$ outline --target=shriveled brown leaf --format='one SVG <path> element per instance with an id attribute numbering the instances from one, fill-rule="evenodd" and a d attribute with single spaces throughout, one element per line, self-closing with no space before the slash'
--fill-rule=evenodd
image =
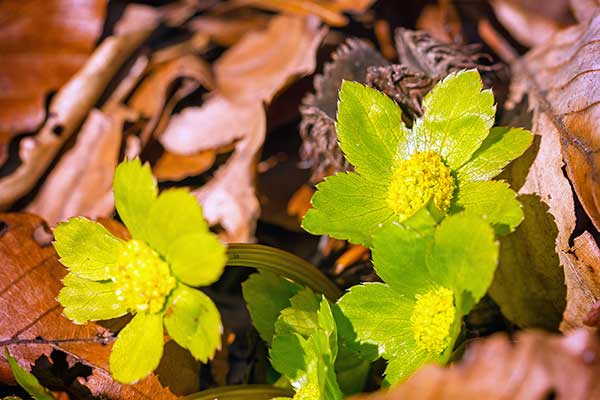
<path id="1" fill-rule="evenodd" d="M 36 130 L 44 120 L 46 96 L 52 91 L 59 89 L 86 61 L 102 31 L 106 6 L 106 0 L 48 0 L 44 1 L 23 0 L 0 2 L 0 75 L 2 79 L 0 94 L 0 147 L 6 146 L 14 134 Z"/>
<path id="2" fill-rule="evenodd" d="M 53 350 L 65 352 L 70 366 L 78 362 L 91 367 L 93 371 L 89 377 L 82 378 L 82 382 L 94 395 L 112 399 L 172 399 L 176 398 L 169 390 L 160 384 L 157 376 L 153 374 L 134 385 L 120 385 L 112 380 L 108 371 L 108 361 L 111 345 L 101 344 L 101 338 L 110 338 L 111 334 L 106 328 L 96 324 L 76 325 L 62 316 L 62 308 L 55 299 L 62 286 L 61 281 L 67 270 L 58 262 L 58 258 L 50 242 L 52 235 L 44 221 L 38 217 L 31 214 L 0 214 L 3 229 L 0 238 L 0 260 L 3 276 L 0 286 L 0 341 L 12 341 L 8 348 L 22 366 L 29 368 L 42 354 L 49 358 Z M 0 381 L 9 383 L 13 379 L 2 348 L 0 359 Z M 52 340 L 67 340 L 67 342 L 50 344 L 43 343 L 43 339 Z M 19 344 L 19 341 L 36 339 L 40 339 L 40 343 Z M 48 236 L 50 240 L 39 239 Z M 42 236 L 39 231 L 47 233 Z"/>
<path id="3" fill-rule="evenodd" d="M 316 68 L 315 52 L 326 31 L 320 27 L 318 20 L 311 18 L 280 16 L 273 18 L 266 30 L 247 35 L 216 61 L 214 68 L 217 87 L 200 108 L 188 108 L 172 118 L 160 140 L 167 151 L 185 156 L 227 145 L 237 140 L 235 150 L 226 163 L 216 173 L 213 179 L 206 185 L 194 191 L 204 208 L 206 218 L 212 224 L 219 224 L 225 229 L 224 238 L 230 241 L 248 241 L 252 239 L 259 208 L 254 189 L 256 162 L 265 137 L 266 125 L 264 108 L 283 87 L 299 76 L 312 72 Z"/>
<path id="4" fill-rule="evenodd" d="M 191 55 L 186 55 L 157 66 L 142 83 L 129 102 L 129 106 L 148 120 L 140 136 L 143 143 L 147 143 L 152 135 L 159 135 L 165 127 L 169 116 L 178 101 L 201 86 L 209 90 L 213 89 L 214 85 L 211 69 L 207 63 L 198 57 Z M 184 83 L 177 88 L 176 93 L 172 93 L 174 82 L 179 79 L 183 79 Z"/>
<path id="5" fill-rule="evenodd" d="M 489 338 L 475 342 L 469 346 L 462 361 L 447 368 L 439 366 L 428 366 L 421 369 L 405 382 L 387 392 L 352 397 L 357 400 L 417 400 L 465 400 L 544 400 L 552 398 L 558 400 L 583 400 L 600 398 L 600 381 L 597 377 L 600 373 L 600 341 L 595 334 L 584 329 L 571 331 L 566 337 L 535 331 L 519 332 L 513 342 L 503 334 L 498 334 Z"/>
<path id="6" fill-rule="evenodd" d="M 122 65 L 137 47 L 144 41 L 159 23 L 159 14 L 149 7 L 134 5 L 127 8 L 125 14 L 117 25 L 115 35 L 108 38 L 98 47 L 83 67 L 53 98 L 49 108 L 50 116 L 38 133 L 21 141 L 19 152 L 21 163 L 16 170 L 7 176 L 0 178 L 0 208 L 6 208 L 31 190 L 49 166 L 58 152 L 85 119 L 88 113 L 105 90 L 107 85 Z"/>
<path id="7" fill-rule="evenodd" d="M 542 0 L 533 1 L 501 0 L 495 0 L 491 2 L 497 18 L 511 34 L 516 39 L 522 44 L 529 47 L 545 44 L 554 34 L 566 26 L 565 21 L 568 21 L 568 0 L 550 2 L 554 9 L 548 9 L 549 2 Z"/>
<path id="8" fill-rule="evenodd" d="M 26 210 L 41 216 L 52 226 L 58 222 L 73 216 L 85 216 L 89 218 L 108 217 L 112 215 L 114 207 L 112 188 L 113 172 L 119 160 L 121 148 L 124 141 L 122 129 L 125 120 L 137 118 L 132 111 L 124 107 L 121 103 L 138 81 L 148 65 L 148 57 L 140 56 L 135 61 L 127 74 L 107 101 L 102 110 L 93 109 L 88 116 L 77 138 L 75 145 L 65 153 L 44 183 L 38 194 Z"/>
<path id="9" fill-rule="evenodd" d="M 113 119 L 98 110 L 92 110 L 78 137 L 75 147 L 61 159 L 45 183 L 36 199 L 28 206 L 27 211 L 43 216 L 51 226 L 72 216 L 84 215 L 91 218 L 106 217 L 113 213 L 114 202 L 112 196 L 112 188 L 113 172 L 117 164 L 122 140 L 122 134 L 121 130 L 122 118 Z"/>

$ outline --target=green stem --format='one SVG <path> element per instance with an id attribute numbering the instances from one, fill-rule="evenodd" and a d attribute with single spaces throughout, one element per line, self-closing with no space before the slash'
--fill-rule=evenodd
<path id="1" fill-rule="evenodd" d="M 330 300 L 334 302 L 342 295 L 341 290 L 319 270 L 315 266 L 301 258 L 285 251 L 267 246 L 256 244 L 229 244 L 227 250 L 228 260 L 227 265 L 232 266 L 237 266 L 250 267 L 275 273 L 300 284 L 305 285 L 318 292 L 323 294 Z"/>
<path id="2" fill-rule="evenodd" d="M 281 388 L 269 385 L 234 385 L 205 390 L 182 398 L 179 400 L 212 400 L 216 399 L 221 400 L 269 400 L 278 397 L 292 397 L 295 393 L 289 389 Z"/>

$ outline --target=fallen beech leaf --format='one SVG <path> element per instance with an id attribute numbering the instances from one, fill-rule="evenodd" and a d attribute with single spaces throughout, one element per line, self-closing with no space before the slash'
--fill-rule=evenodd
<path id="1" fill-rule="evenodd" d="M 498 334 L 486 339 L 477 341 L 469 346 L 462 361 L 447 368 L 432 365 L 422 368 L 404 383 L 391 390 L 370 395 L 359 396 L 351 398 L 357 400 L 388 400 L 397 399 L 440 400 L 464 399 L 475 400 L 544 400 L 552 398 L 558 400 L 583 400 L 600 398 L 600 382 L 597 378 L 600 373 L 600 343 L 596 334 L 584 329 L 571 331 L 566 337 L 534 331 L 518 332 L 513 344 L 504 334 Z"/>
<path id="2" fill-rule="evenodd" d="M 106 0 L 49 0 L 41 2 L 32 0 L 6 1 L 0 3 L 0 71 L 2 79 L 0 95 L 0 145 L 6 145 L 14 134 L 36 130 L 45 118 L 45 106 L 46 96 L 63 85 L 85 62 L 102 30 L 106 6 Z"/>
<path id="3" fill-rule="evenodd" d="M 16 170 L 8 176 L 0 178 L 0 207 L 5 209 L 32 189 L 64 144 L 75 132 L 106 88 L 106 86 L 134 50 L 147 38 L 159 21 L 159 16 L 153 9 L 137 5 L 128 6 L 124 15 L 116 27 L 116 35 L 107 38 L 95 51 L 83 67 L 53 98 L 49 108 L 49 117 L 44 125 L 36 135 L 23 139 L 20 144 L 19 155 L 22 162 Z"/>
<path id="4" fill-rule="evenodd" d="M 0 306 L 3 311 L 0 315 L 0 342 L 8 341 L 9 350 L 22 366 L 28 367 L 44 354 L 49 358 L 52 351 L 56 350 L 65 352 L 70 365 L 80 362 L 93 368 L 92 375 L 82 379 L 82 384 L 89 388 L 93 395 L 109 398 L 138 399 L 172 399 L 176 398 L 169 390 L 160 384 L 157 375 L 153 374 L 134 385 L 121 385 L 112 381 L 108 372 L 108 358 L 111 346 L 101 343 L 109 342 L 112 335 L 107 329 L 97 324 L 76 325 L 61 315 L 62 308 L 55 299 L 62 286 L 61 280 L 67 271 L 58 261 L 58 257 L 50 243 L 42 246 L 34 240 L 34 232 L 39 229 L 48 229 L 43 220 L 31 214 L 0 214 L 0 220 L 4 227 L 0 239 L 0 258 L 2 262 L 3 279 L 0 283 Z M 12 375 L 5 359 L 0 355 L 0 382 L 12 382 Z M 43 339 L 54 340 L 52 344 L 44 343 Z M 18 343 L 29 340 L 33 343 Z M 4 353 L 4 345 L 0 350 Z"/>
<path id="5" fill-rule="evenodd" d="M 326 31 L 315 18 L 277 16 L 272 19 L 267 30 L 249 33 L 214 63 L 214 71 L 217 84 L 215 89 L 200 108 L 188 108 L 171 119 L 160 140 L 167 151 L 183 155 L 187 155 L 227 145 L 237 140 L 234 152 L 209 183 L 194 191 L 204 208 L 204 215 L 212 225 L 219 224 L 225 229 L 224 240 L 244 242 L 252 240 L 255 225 L 259 212 L 259 205 L 256 198 L 254 184 L 257 159 L 265 137 L 266 125 L 264 108 L 283 87 L 299 76 L 313 72 L 316 66 L 315 52 Z"/>
<path id="6" fill-rule="evenodd" d="M 563 22 L 566 18 L 562 15 L 568 15 L 568 1 L 563 1 L 551 2 L 556 9 L 553 16 L 548 14 L 548 1 L 533 1 L 495 0 L 491 2 L 497 18 L 512 35 L 516 39 L 522 44 L 529 47 L 546 44 L 553 35 L 565 26 Z M 558 4 L 563 7 L 557 8 Z"/>

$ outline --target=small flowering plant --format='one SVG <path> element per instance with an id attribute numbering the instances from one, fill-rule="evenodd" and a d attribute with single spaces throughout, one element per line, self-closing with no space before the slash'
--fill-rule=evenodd
<path id="1" fill-rule="evenodd" d="M 113 235 L 100 224 L 84 218 L 72 218 L 54 228 L 54 245 L 62 263 L 70 271 L 63 280 L 64 286 L 57 299 L 64 308 L 64 315 L 76 323 L 83 324 L 89 321 L 110 319 L 131 313 L 134 317 L 119 333 L 110 356 L 110 370 L 116 380 L 126 383 L 132 383 L 144 377 L 157 367 L 162 356 L 164 340 L 164 326 L 172 339 L 191 352 L 196 359 L 206 363 L 220 346 L 222 328 L 220 314 L 210 298 L 194 287 L 208 285 L 216 281 L 222 273 L 226 262 L 225 248 L 214 234 L 210 232 L 196 199 L 184 189 L 164 190 L 159 196 L 156 183 L 148 166 L 136 159 L 121 164 L 116 168 L 113 186 L 116 209 L 132 236 L 131 240 L 125 241 Z"/>
<path id="2" fill-rule="evenodd" d="M 380 227 L 389 222 L 404 222 L 430 202 L 444 214 L 453 214 L 463 210 L 484 217 L 501 235 L 510 232 L 522 221 L 523 215 L 520 204 L 506 182 L 489 180 L 499 174 L 506 165 L 525 151 L 532 143 L 532 134 L 524 129 L 497 127 L 492 129 L 495 113 L 494 98 L 491 90 L 483 90 L 479 73 L 475 69 L 451 74 L 437 84 L 423 101 L 424 115 L 415 121 L 411 130 L 403 124 L 401 109 L 393 101 L 382 93 L 354 82 L 344 81 L 341 88 L 336 127 L 339 143 L 347 159 L 355 167 L 355 172 L 342 173 L 329 177 L 318 185 L 310 208 L 303 221 L 303 228 L 314 234 L 326 234 L 370 247 L 372 234 Z"/>
<path id="3" fill-rule="evenodd" d="M 366 283 L 352 287 L 338 302 L 343 313 L 350 322 L 359 342 L 377 346 L 379 355 L 388 361 L 385 380 L 386 385 L 392 385 L 406 378 L 420 366 L 431 362 L 444 363 L 448 361 L 461 328 L 461 320 L 486 292 L 493 278 L 497 263 L 498 249 L 494 231 L 482 218 L 472 214 L 461 213 L 446 217 L 437 227 L 423 218 L 415 216 L 420 222 L 409 227 L 398 223 L 387 224 L 373 236 L 373 260 L 375 270 L 385 283 Z"/>

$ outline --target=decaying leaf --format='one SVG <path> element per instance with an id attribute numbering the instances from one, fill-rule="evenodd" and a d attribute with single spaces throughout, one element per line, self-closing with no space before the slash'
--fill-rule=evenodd
<path id="1" fill-rule="evenodd" d="M 571 22 L 569 16 L 569 2 L 564 0 L 549 2 L 541 0 L 515 1 L 516 0 L 495 0 L 491 2 L 494 9 L 496 16 L 501 22 L 520 43 L 530 47 L 546 44 L 554 34 Z"/>
<path id="2" fill-rule="evenodd" d="M 154 9 L 134 5 L 127 8 L 124 15 L 115 28 L 116 34 L 107 38 L 95 51 L 86 63 L 56 95 L 49 106 L 49 117 L 38 133 L 21 141 L 19 151 L 21 163 L 10 175 L 0 178 L 0 208 L 6 208 L 31 190 L 46 170 L 58 152 L 85 119 L 88 113 L 105 90 L 106 86 L 117 72 L 119 68 L 148 36 L 159 22 L 159 15 Z"/>
<path id="3" fill-rule="evenodd" d="M 503 399 L 520 400 L 583 400 L 600 398 L 600 382 L 597 378 L 600 373 L 600 341 L 595 334 L 585 329 L 577 329 L 563 337 L 535 331 L 520 332 L 512 342 L 502 333 L 469 345 L 462 361 L 447 368 L 432 365 L 423 368 L 404 383 L 389 391 L 371 395 L 359 396 L 352 398 L 358 400 L 389 400 L 398 399 L 432 400 L 446 399 L 499 400 Z"/>
<path id="4" fill-rule="evenodd" d="M 600 11 L 596 11 L 591 18 L 579 25 L 568 28 L 556 35 L 547 43 L 535 48 L 522 59 L 515 61 L 513 68 L 516 78 L 514 94 L 528 90 L 534 110 L 534 132 L 541 136 L 540 152 L 535 162 L 540 167 L 531 169 L 520 193 L 537 194 L 546 205 L 556 224 L 556 252 L 564 271 L 567 288 L 567 302 L 561 329 L 565 330 L 582 325 L 587 314 L 598 299 L 598 289 L 592 277 L 598 274 L 599 266 L 597 245 L 587 231 L 573 240 L 572 236 L 576 227 L 574 202 L 570 184 L 562 173 L 563 157 L 567 173 L 583 207 L 597 228 L 600 221 L 600 214 L 595 198 L 600 180 L 597 174 L 597 141 L 600 113 L 600 77 L 597 66 L 598 40 L 600 33 Z M 520 307 L 525 309 L 533 302 L 524 299 Z M 532 265 L 526 260 L 521 260 L 521 265 Z M 521 269 L 522 274 L 528 274 L 528 269 Z M 530 218 L 531 226 L 538 226 Z M 576 245 L 571 247 L 571 239 Z"/>
<path id="5" fill-rule="evenodd" d="M 273 18 L 265 31 L 250 33 L 224 54 L 214 65 L 216 89 L 200 108 L 189 108 L 172 118 L 160 140 L 167 151 L 183 155 L 190 155 L 202 151 L 228 145 L 237 140 L 234 152 L 209 183 L 194 192 L 203 205 L 205 216 L 212 225 L 219 224 L 225 229 L 224 238 L 230 241 L 248 241 L 252 239 L 259 208 L 254 189 L 255 165 L 266 134 L 264 103 L 268 104 L 281 89 L 296 77 L 313 72 L 316 65 L 315 52 L 326 31 L 315 18 L 307 17 L 278 16 Z"/>
<path id="6" fill-rule="evenodd" d="M 42 217 L 52 226 L 59 222 L 73 216 L 85 216 L 89 218 L 108 217 L 112 215 L 114 208 L 112 189 L 113 172 L 117 165 L 124 140 L 122 129 L 125 119 L 134 118 L 132 111 L 122 105 L 121 101 L 137 83 L 148 63 L 148 57 L 140 56 L 133 64 L 130 70 L 101 110 L 93 109 L 89 114 L 78 136 L 75 145 L 61 158 L 44 183 L 39 193 L 26 210 Z"/>
<path id="7" fill-rule="evenodd" d="M 61 280 L 66 273 L 66 269 L 58 262 L 58 258 L 51 244 L 52 236 L 43 220 L 31 214 L 0 214 L 0 220 L 3 227 L 0 238 L 0 258 L 2 262 L 3 279 L 0 285 L 0 305 L 3 311 L 0 315 L 2 354 L 4 354 L 4 346 L 8 346 L 11 353 L 23 366 L 32 364 L 42 355 L 50 359 L 53 350 L 65 352 L 69 364 L 81 363 L 92 368 L 92 374 L 81 381 L 93 395 L 109 398 L 140 399 L 175 399 L 174 395 L 159 383 L 159 377 L 153 374 L 134 385 L 121 385 L 112 381 L 108 372 L 108 359 L 112 334 L 108 329 L 96 324 L 76 325 L 61 315 L 63 309 L 55 299 L 62 286 Z M 0 378 L 4 383 L 12 380 L 10 370 L 5 359 L 0 357 Z"/>
<path id="8" fill-rule="evenodd" d="M 106 0 L 50 0 L 46 1 L 25 0 L 21 1 L 4 1 L 0 5 L 0 73 L 2 79 L 0 95 L 0 145 L 4 152 L 9 141 L 15 134 L 33 131 L 44 121 L 46 96 L 52 91 L 59 89 L 85 62 L 92 50 L 103 27 L 106 4 Z M 0 160 L 4 158 L 5 154 L 1 154 Z"/>
<path id="9" fill-rule="evenodd" d="M 273 0 L 232 0 L 227 7 L 237 7 L 250 5 L 258 8 L 262 8 L 267 10 L 306 16 L 313 15 L 317 16 L 329 25 L 334 26 L 342 26 L 347 24 L 348 20 L 342 13 L 347 12 L 362 13 L 375 1 L 373 0 L 289 0 L 285 1 Z"/>

